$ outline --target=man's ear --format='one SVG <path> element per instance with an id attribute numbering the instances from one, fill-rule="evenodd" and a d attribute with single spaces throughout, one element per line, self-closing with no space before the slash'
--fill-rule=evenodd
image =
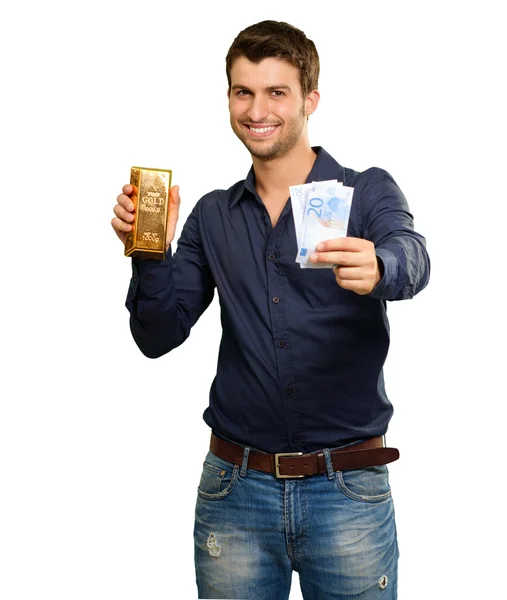
<path id="1" fill-rule="evenodd" d="M 308 95 L 305 102 L 305 115 L 308 116 L 312 114 L 317 108 L 320 98 L 320 92 L 317 90 L 312 90 Z"/>

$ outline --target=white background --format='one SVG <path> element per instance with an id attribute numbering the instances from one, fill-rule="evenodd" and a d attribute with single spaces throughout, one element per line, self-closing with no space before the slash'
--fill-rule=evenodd
<path id="1" fill-rule="evenodd" d="M 178 235 L 189 211 L 203 194 L 245 178 L 251 157 L 229 129 L 226 95 L 225 55 L 237 32 L 268 17 L 301 27 L 316 44 L 321 58 L 321 104 L 310 122 L 310 143 L 323 146 L 342 164 L 360 170 L 376 165 L 390 171 L 408 198 L 417 229 L 426 236 L 433 266 L 430 286 L 414 300 L 389 304 L 393 343 L 386 366 L 387 390 L 395 409 L 387 441 L 401 450 L 401 459 L 390 467 L 401 549 L 399 591 L 401 600 L 500 598 L 505 587 L 504 447 L 505 281 L 505 36 L 499 2 L 216 2 L 204 3 L 86 1 L 82 2 L 19 2 L 2 12 L 2 68 L 1 105 L 2 388 L 0 426 L 0 599 L 75 600 L 195 598 L 192 531 L 196 489 L 210 433 L 202 418 L 215 369 L 220 333 L 218 305 L 215 300 L 182 347 L 154 362 L 142 356 L 131 338 L 124 304 L 131 268 L 110 225 L 113 205 L 134 164 L 171 168 L 183 200 Z M 301 599 L 296 573 L 290 600 Z"/>

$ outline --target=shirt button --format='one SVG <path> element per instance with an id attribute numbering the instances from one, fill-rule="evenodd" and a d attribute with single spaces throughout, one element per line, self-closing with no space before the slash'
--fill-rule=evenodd
<path id="1" fill-rule="evenodd" d="M 274 297 L 272 300 L 273 303 L 278 304 L 280 302 L 280 298 L 278 297 Z"/>
<path id="2" fill-rule="evenodd" d="M 279 342 L 278 340 L 278 345 L 281 349 L 282 348 L 285 346 L 285 342 L 284 340 L 280 340 Z"/>
<path id="3" fill-rule="evenodd" d="M 276 256 L 275 254 L 271 253 L 268 257 L 270 261 L 271 261 L 275 260 Z"/>
<path id="4" fill-rule="evenodd" d="M 292 394 L 293 390 L 293 388 L 289 387 L 288 386 L 285 390 L 285 393 L 288 395 Z"/>
<path id="5" fill-rule="evenodd" d="M 147 280 L 151 280 L 153 277 L 153 275 L 151 274 L 147 274 L 145 278 Z"/>

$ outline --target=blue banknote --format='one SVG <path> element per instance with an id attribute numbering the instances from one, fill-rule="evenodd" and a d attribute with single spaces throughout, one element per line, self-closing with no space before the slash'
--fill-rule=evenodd
<path id="1" fill-rule="evenodd" d="M 321 187 L 325 189 L 331 186 L 342 185 L 342 183 L 335 180 L 327 180 L 327 181 L 307 183 L 295 186 L 289 186 L 292 209 L 298 247 L 298 255 L 299 253 L 299 248 L 304 226 L 304 219 L 308 198 L 318 194 Z"/>
<path id="2" fill-rule="evenodd" d="M 350 212 L 354 189 L 337 183 L 320 182 L 321 184 L 310 189 L 304 205 L 303 219 L 298 240 L 298 252 L 296 260 L 303 268 L 321 268 L 325 267 L 332 268 L 331 264 L 323 264 L 315 265 L 309 261 L 310 256 L 316 249 L 317 243 L 335 238 L 346 237 Z"/>

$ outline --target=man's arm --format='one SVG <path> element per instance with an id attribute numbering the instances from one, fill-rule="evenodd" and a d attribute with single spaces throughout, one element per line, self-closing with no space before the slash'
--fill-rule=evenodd
<path id="1" fill-rule="evenodd" d="M 363 172 L 355 185 L 355 200 L 352 205 L 358 214 L 362 237 L 349 237 L 332 239 L 319 243 L 310 260 L 315 263 L 321 262 L 332 264 L 338 285 L 345 289 L 364 295 L 368 294 L 375 298 L 383 300 L 398 300 L 411 298 L 425 287 L 429 280 L 430 264 L 424 237 L 413 230 L 413 220 L 405 197 L 390 175 L 386 171 L 376 168 Z"/>
<path id="2" fill-rule="evenodd" d="M 413 218 L 405 197 L 389 173 L 380 169 L 371 169 L 372 173 L 362 193 L 359 209 L 363 227 L 363 236 L 374 244 L 376 256 L 382 263 L 382 277 L 370 294 L 374 298 L 385 300 L 399 300 L 412 298 L 428 284 L 430 273 L 430 261 L 426 248 L 425 238 L 414 230 Z"/>
<path id="3" fill-rule="evenodd" d="M 133 337 L 141 351 L 149 358 L 157 358 L 167 353 L 184 342 L 193 326 L 213 299 L 215 284 L 202 247 L 199 220 L 199 202 L 186 221 L 174 256 L 170 245 L 165 261 L 132 259 L 132 276 L 126 302 L 126 306 L 130 313 L 130 326 Z"/>

